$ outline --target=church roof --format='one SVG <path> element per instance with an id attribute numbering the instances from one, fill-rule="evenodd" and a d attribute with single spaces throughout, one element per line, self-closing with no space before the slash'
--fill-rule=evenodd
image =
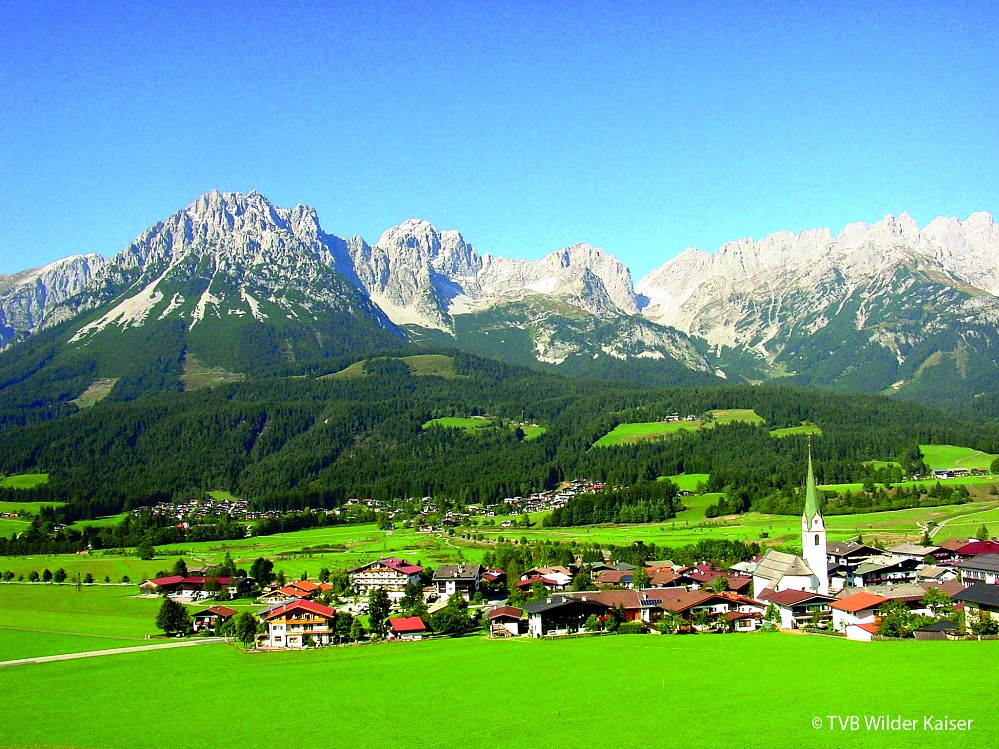
<path id="1" fill-rule="evenodd" d="M 811 450 L 809 445 L 808 467 L 807 469 L 806 492 L 804 510 L 804 515 L 809 527 L 811 526 L 813 518 L 819 514 L 819 502 L 813 472 Z"/>
<path id="2" fill-rule="evenodd" d="M 803 558 L 799 556 L 768 549 L 754 571 L 754 575 L 773 581 L 777 581 L 784 576 L 792 575 L 811 576 L 813 572 Z"/>

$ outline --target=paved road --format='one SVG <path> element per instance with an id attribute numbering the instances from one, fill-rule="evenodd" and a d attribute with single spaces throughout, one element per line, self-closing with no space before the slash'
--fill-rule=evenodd
<path id="1" fill-rule="evenodd" d="M 0 667 L 39 663 L 121 654 L 134 652 L 184 647 L 189 647 L 213 643 L 226 642 L 226 638 L 199 638 L 197 639 L 132 647 L 128 647 L 72 653 L 4 661 L 0 661 Z"/>

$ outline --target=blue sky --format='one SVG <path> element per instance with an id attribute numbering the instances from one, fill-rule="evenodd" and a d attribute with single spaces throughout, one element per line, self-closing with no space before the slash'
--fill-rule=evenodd
<path id="1" fill-rule="evenodd" d="M 414 216 L 460 232 L 482 252 L 532 259 L 579 240 L 601 246 L 629 264 L 637 279 L 689 245 L 713 251 L 726 241 L 786 230 L 841 226 L 909 211 L 922 226 L 938 215 L 965 217 L 975 210 L 999 211 L 999 34 L 999 4 L 985 2 L 779 3 L 618 2 L 292 3 L 0 2 L 0 274 L 32 267 L 78 252 L 116 253 L 142 231 L 212 189 L 261 192 L 277 205 L 312 204 L 327 232 L 375 241 L 383 230 Z"/>

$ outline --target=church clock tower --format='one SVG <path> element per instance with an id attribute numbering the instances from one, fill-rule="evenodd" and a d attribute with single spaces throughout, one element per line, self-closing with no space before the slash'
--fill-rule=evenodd
<path id="1" fill-rule="evenodd" d="M 812 463 L 811 445 L 809 440 L 809 448 L 805 503 L 802 521 L 802 540 L 803 558 L 818 580 L 816 592 L 824 594 L 829 594 L 826 531 L 824 521 L 819 510 L 819 501 L 814 479 Z"/>

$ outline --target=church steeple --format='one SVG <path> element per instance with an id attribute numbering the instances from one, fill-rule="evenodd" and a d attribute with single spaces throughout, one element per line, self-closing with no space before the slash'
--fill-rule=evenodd
<path id="1" fill-rule="evenodd" d="M 819 499 L 814 477 L 811 450 L 811 441 L 809 437 L 805 503 L 802 520 L 802 542 L 803 558 L 817 579 L 816 592 L 829 594 L 826 536 L 826 530 L 819 506 Z"/>
<path id="2" fill-rule="evenodd" d="M 811 441 L 809 438 L 808 455 L 808 459 L 804 513 L 806 522 L 810 527 L 814 517 L 820 514 L 819 509 L 819 503 L 814 479 L 811 449 Z"/>

